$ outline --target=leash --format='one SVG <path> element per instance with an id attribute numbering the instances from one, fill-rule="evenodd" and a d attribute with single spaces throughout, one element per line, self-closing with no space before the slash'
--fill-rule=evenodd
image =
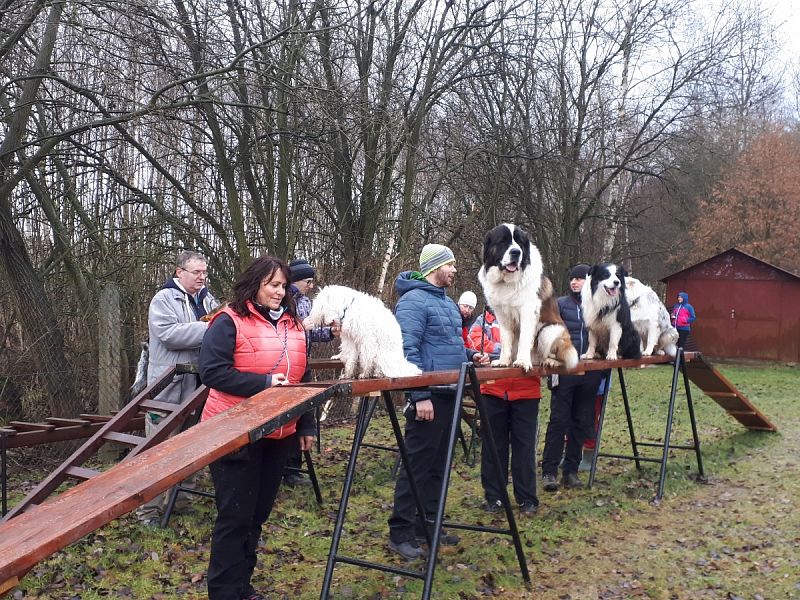
<path id="1" fill-rule="evenodd" d="M 352 298 L 349 304 L 343 309 L 342 314 L 340 320 L 340 326 L 343 322 L 346 314 L 349 309 L 353 304 L 356 298 Z"/>

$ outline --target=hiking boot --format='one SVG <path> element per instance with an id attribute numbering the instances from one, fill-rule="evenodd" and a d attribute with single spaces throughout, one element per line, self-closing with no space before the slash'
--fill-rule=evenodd
<path id="1" fill-rule="evenodd" d="M 499 500 L 487 500 L 482 506 L 483 510 L 489 513 L 496 513 L 500 512 L 503 508 L 503 503 Z"/>
<path id="2" fill-rule="evenodd" d="M 390 540 L 389 545 L 390 550 L 400 555 L 405 559 L 410 561 L 425 557 L 427 553 L 415 540 L 406 541 L 397 543 Z"/>
<path id="3" fill-rule="evenodd" d="M 302 486 L 307 486 L 311 485 L 311 480 L 307 476 L 302 473 L 290 473 L 285 475 L 283 479 L 285 484 L 291 487 Z"/>
<path id="4" fill-rule="evenodd" d="M 538 505 L 531 502 L 525 502 L 520 504 L 519 509 L 521 514 L 530 515 L 535 514 L 538 510 Z"/>
<path id="5" fill-rule="evenodd" d="M 254 591 L 243 596 L 241 600 L 267 600 L 267 597 L 259 593 Z"/>
<path id="6" fill-rule="evenodd" d="M 575 489 L 584 487 L 584 485 L 576 473 L 567 473 L 569 474 L 564 474 L 561 480 L 562 485 L 567 488 L 571 488 Z"/>
<path id="7" fill-rule="evenodd" d="M 556 475 L 545 474 L 542 478 L 542 482 L 544 490 L 552 492 L 553 491 L 557 491 L 559 488 L 559 483 L 555 476 Z"/>
<path id="8" fill-rule="evenodd" d="M 442 530 L 439 537 L 439 546 L 457 546 L 460 542 L 460 537 L 457 535 L 448 533 L 444 530 Z M 416 541 L 419 543 L 427 543 L 427 541 L 424 534 L 416 534 Z"/>

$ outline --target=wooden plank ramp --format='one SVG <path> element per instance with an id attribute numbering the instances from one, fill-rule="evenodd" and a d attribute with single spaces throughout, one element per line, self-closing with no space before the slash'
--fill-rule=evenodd
<path id="1" fill-rule="evenodd" d="M 102 526 L 136 508 L 215 460 L 238 449 L 324 401 L 332 392 L 330 388 L 300 385 L 270 388 L 210 420 L 199 424 L 120 464 L 88 480 L 0 525 L 0 590 L 8 589 L 38 562 Z"/>
<path id="2" fill-rule="evenodd" d="M 749 430 L 776 432 L 777 428 L 749 399 L 699 353 L 695 360 L 687 361 L 686 365 L 688 378 L 707 395 L 723 408 L 729 415 L 738 421 Z"/>

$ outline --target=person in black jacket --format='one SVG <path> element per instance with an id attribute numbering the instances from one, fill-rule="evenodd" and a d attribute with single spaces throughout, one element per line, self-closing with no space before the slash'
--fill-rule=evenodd
<path id="1" fill-rule="evenodd" d="M 560 483 L 567 487 L 576 488 L 584 486 L 577 474 L 582 452 L 583 443 L 594 436 L 594 405 L 599 386 L 607 372 L 591 371 L 583 375 L 553 375 L 552 380 L 551 413 L 547 429 L 542 461 L 543 487 L 548 492 L 560 488 L 556 473 L 563 454 L 563 475 Z M 581 291 L 590 268 L 587 264 L 577 264 L 569 271 L 570 293 L 558 299 L 560 315 L 569 331 L 572 342 L 579 354 L 583 354 L 588 346 L 588 331 L 583 320 L 581 304 Z M 567 440 L 565 453 L 564 440 L 566 434 Z"/>

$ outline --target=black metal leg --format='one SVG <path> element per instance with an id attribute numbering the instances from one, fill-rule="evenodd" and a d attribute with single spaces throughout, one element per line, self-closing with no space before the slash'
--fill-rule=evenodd
<path id="1" fill-rule="evenodd" d="M 369 411 L 367 407 L 369 398 L 362 397 L 360 401 L 356 429 L 354 434 L 350 457 L 347 467 L 339 508 L 335 525 L 321 593 L 320 600 L 327 600 L 328 596 L 342 532 L 348 502 L 352 487 L 358 453 L 362 439 L 367 427 Z"/>
<path id="2" fill-rule="evenodd" d="M 600 452 L 602 433 L 610 388 L 611 378 L 611 372 L 610 370 L 605 380 L 603 399 L 601 405 L 601 409 L 596 430 L 595 441 L 595 450 L 592 459 L 588 484 L 588 488 L 591 489 L 593 485 L 596 473 L 596 468 L 598 456 Z"/>
<path id="3" fill-rule="evenodd" d="M 618 373 L 620 381 L 620 385 L 624 406 L 631 445 L 637 471 L 642 469 L 639 459 L 638 445 L 635 434 L 630 405 L 628 397 L 626 384 L 624 376 L 623 369 L 619 368 Z"/>
<path id="4" fill-rule="evenodd" d="M 507 484 L 505 475 L 502 471 L 500 458 L 492 433 L 490 420 L 486 416 L 485 403 L 481 393 L 474 365 L 469 365 L 469 373 L 473 396 L 475 400 L 478 414 L 481 418 L 483 431 L 487 434 L 484 437 L 484 452 L 487 447 L 494 465 L 494 469 L 498 477 L 498 486 L 501 491 L 501 498 L 505 511 L 523 579 L 527 587 L 531 587 L 531 579 L 513 511 L 507 489 Z"/>
<path id="5" fill-rule="evenodd" d="M 455 400 L 455 404 L 452 416 L 448 438 L 445 463 L 443 469 L 442 485 L 439 494 L 436 513 L 433 526 L 433 530 L 429 544 L 422 599 L 426 600 L 430 598 L 438 553 L 439 543 L 446 502 L 455 445 L 460 428 L 461 410 L 466 380 L 467 366 L 472 363 L 463 363 L 460 371 Z M 424 511 L 418 514 L 424 515 Z M 426 519 L 426 531 L 428 524 Z"/>
<path id="6" fill-rule="evenodd" d="M 160 522 L 160 527 L 166 528 L 170 519 L 176 503 L 178 493 L 181 491 L 179 485 L 176 485 L 169 490 L 168 502 L 165 510 Z"/>
<path id="7" fill-rule="evenodd" d="M 322 405 L 318 405 L 315 410 L 316 432 L 316 446 L 317 454 L 321 454 L 321 423 Z M 321 500 L 318 501 L 321 503 Z"/>
<path id="8" fill-rule="evenodd" d="M 654 501 L 658 502 L 662 499 L 665 484 L 668 456 L 670 448 L 670 442 L 675 402 L 677 393 L 678 377 L 683 361 L 683 351 L 679 348 L 678 352 L 675 359 L 668 411 L 667 420 L 664 437 L 663 451 L 662 455 L 658 488 Z"/>
<path id="9" fill-rule="evenodd" d="M 692 430 L 694 448 L 697 460 L 699 477 L 705 478 L 704 470 L 702 460 L 700 442 L 698 433 L 689 380 L 685 361 L 681 359 L 681 369 L 683 377 L 691 426 Z"/>
<path id="10" fill-rule="evenodd" d="M 416 481 L 408 459 L 404 436 L 389 392 L 383 392 L 384 400 L 398 447 L 401 464 L 405 470 L 415 501 L 418 515 L 425 515 L 425 511 Z M 428 526 L 424 528 L 426 539 L 432 552 L 432 541 Z"/>
<path id="11" fill-rule="evenodd" d="M 323 500 L 317 476 L 314 467 L 310 451 L 304 451 L 303 454 L 309 476 L 315 495 L 318 505 L 323 505 Z"/>

